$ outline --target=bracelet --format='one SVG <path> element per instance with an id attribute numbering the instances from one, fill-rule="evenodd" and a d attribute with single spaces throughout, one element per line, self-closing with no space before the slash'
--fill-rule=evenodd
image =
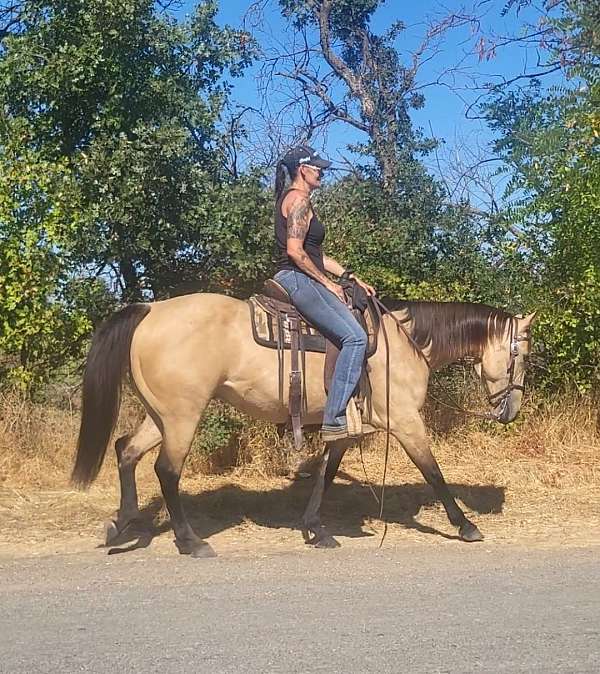
<path id="1" fill-rule="evenodd" d="M 342 280 L 350 280 L 349 277 L 354 273 L 352 269 L 350 268 L 346 268 L 342 274 L 338 277 Z"/>

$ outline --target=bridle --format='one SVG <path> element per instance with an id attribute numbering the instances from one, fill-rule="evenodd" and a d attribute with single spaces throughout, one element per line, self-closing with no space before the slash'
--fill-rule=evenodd
<path id="1" fill-rule="evenodd" d="M 531 337 L 529 333 L 522 334 L 518 332 L 517 317 L 511 317 L 509 334 L 510 346 L 510 357 L 507 371 L 508 383 L 503 389 L 487 396 L 488 401 L 495 409 L 501 404 L 501 408 L 498 413 L 490 412 L 490 419 L 499 420 L 502 416 L 505 410 L 510 394 L 515 390 L 524 392 L 525 388 L 523 384 L 519 384 L 514 382 L 515 363 L 516 359 L 520 352 L 519 345 L 522 342 L 530 342 Z"/>

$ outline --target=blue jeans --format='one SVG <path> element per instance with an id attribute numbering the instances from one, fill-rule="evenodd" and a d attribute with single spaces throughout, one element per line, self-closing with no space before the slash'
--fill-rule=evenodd
<path id="1" fill-rule="evenodd" d="M 346 425 L 346 407 L 359 381 L 367 345 L 367 335 L 346 305 L 322 284 L 302 272 L 289 270 L 282 270 L 275 275 L 275 280 L 283 286 L 289 294 L 293 304 L 303 316 L 340 350 L 330 387 L 324 412 L 323 426 L 337 427 Z"/>

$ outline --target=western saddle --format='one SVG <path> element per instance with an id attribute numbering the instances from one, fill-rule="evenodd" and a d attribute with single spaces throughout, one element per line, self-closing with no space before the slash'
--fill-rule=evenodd
<path id="1" fill-rule="evenodd" d="M 291 302 L 289 294 L 276 280 L 270 278 L 265 284 L 261 294 L 254 295 L 249 299 L 253 336 L 257 343 L 268 348 L 278 349 L 278 367 L 279 399 L 284 404 L 284 371 L 285 351 L 290 350 L 291 362 L 289 384 L 288 407 L 295 448 L 299 449 L 303 444 L 302 417 L 307 409 L 307 401 L 305 375 L 305 352 L 325 353 L 324 374 L 324 389 L 328 391 L 339 352 L 338 348 L 328 340 L 298 312 Z M 370 388 L 367 361 L 377 350 L 378 315 L 369 301 L 365 311 L 352 308 L 352 293 L 350 293 L 349 306 L 368 336 L 368 346 L 360 382 L 350 404 L 356 405 L 360 416 L 365 412 L 365 405 L 370 403 Z M 349 284 L 349 291 L 357 288 L 356 284 Z"/>

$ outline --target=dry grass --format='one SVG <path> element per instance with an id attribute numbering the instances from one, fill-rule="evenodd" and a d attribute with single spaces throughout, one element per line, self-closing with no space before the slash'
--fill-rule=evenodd
<path id="1" fill-rule="evenodd" d="M 572 395 L 547 399 L 530 399 L 519 421 L 510 427 L 461 422 L 438 409 L 427 410 L 433 431 L 432 449 L 451 487 L 468 512 L 472 513 L 490 538 L 509 540 L 600 541 L 600 479 L 598 411 L 597 401 Z M 87 495 L 72 490 L 68 482 L 79 423 L 78 409 L 31 404 L 7 393 L 0 398 L 0 537 L 3 542 L 19 540 L 56 545 L 59 540 L 72 541 L 74 532 L 83 537 L 97 533 L 98 524 L 114 510 L 119 500 L 113 452 L 109 452 L 98 482 Z M 189 494 L 186 506 L 199 526 L 228 539 L 232 545 L 252 535 L 254 542 L 270 527 L 285 527 L 296 518 L 310 491 L 309 482 L 291 483 L 282 476 L 287 466 L 282 448 L 289 439 L 279 439 L 273 426 L 249 422 L 234 443 L 209 457 L 193 450 L 182 487 Z M 392 535 L 423 537 L 418 531 L 432 529 L 453 532 L 420 475 L 397 446 L 391 455 L 386 504 Z M 364 486 L 365 478 L 358 451 L 351 451 L 344 462 L 338 484 L 328 501 L 328 518 L 338 522 L 341 531 L 353 536 L 360 528 L 378 530 L 377 506 Z M 164 518 L 151 459 L 142 462 L 138 472 L 141 502 L 160 531 Z M 370 480 L 379 485 L 382 468 L 383 435 L 366 443 L 365 464 Z M 131 429 L 141 419 L 141 410 L 132 398 L 125 397 L 118 432 Z M 314 439 L 303 456 L 318 456 L 319 446 Z"/>

